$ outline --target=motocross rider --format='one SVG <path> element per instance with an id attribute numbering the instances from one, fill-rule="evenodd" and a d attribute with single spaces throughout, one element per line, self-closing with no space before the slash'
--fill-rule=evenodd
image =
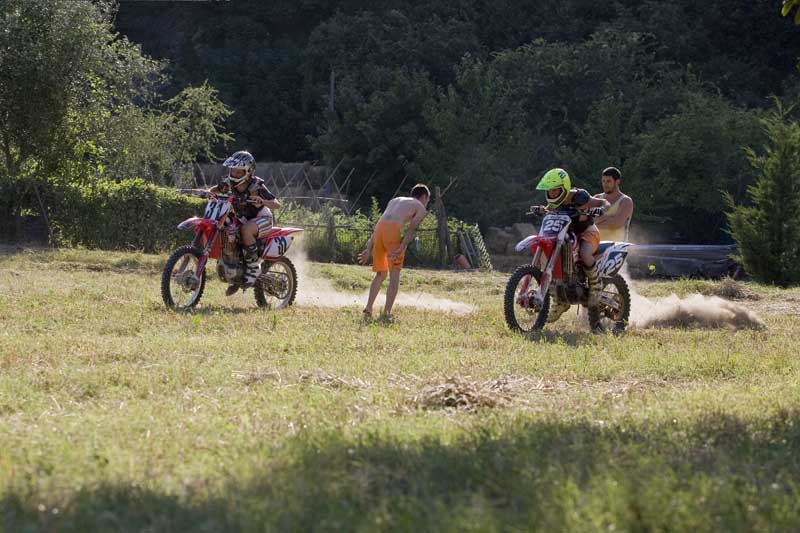
<path id="1" fill-rule="evenodd" d="M 579 256 L 583 265 L 589 287 L 589 307 L 598 306 L 601 289 L 601 285 L 594 256 L 599 244 L 599 231 L 594 222 L 594 218 L 602 215 L 604 209 L 610 206 L 609 202 L 603 199 L 593 197 L 584 189 L 571 189 L 571 181 L 567 172 L 560 168 L 554 168 L 545 173 L 535 188 L 546 191 L 547 206 L 533 206 L 531 211 L 540 215 L 566 208 L 572 208 L 582 212 L 572 220 L 570 231 L 579 238 Z M 569 303 L 557 300 L 555 309 L 551 309 L 547 322 L 554 322 L 570 307 Z"/>
<path id="2" fill-rule="evenodd" d="M 254 175 L 256 164 L 254 157 L 248 151 L 237 151 L 222 163 L 228 170 L 228 174 L 221 183 L 209 189 L 209 195 L 230 194 L 234 196 L 233 211 L 241 219 L 240 238 L 245 268 L 244 279 L 241 284 L 231 283 L 226 291 L 226 295 L 232 295 L 240 288 L 253 287 L 259 274 L 259 259 L 257 245 L 257 239 L 264 237 L 274 224 L 271 209 L 281 208 L 281 204 L 268 189 L 262 179 Z"/>

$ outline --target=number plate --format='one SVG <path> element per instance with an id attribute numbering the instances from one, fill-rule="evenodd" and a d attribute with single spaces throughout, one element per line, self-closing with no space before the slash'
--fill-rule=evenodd
<path id="1" fill-rule="evenodd" d="M 551 235 L 560 233 L 565 226 L 569 225 L 571 221 L 570 217 L 562 215 L 549 215 L 544 218 L 540 231 L 540 235 Z"/>
<path id="2" fill-rule="evenodd" d="M 207 205 L 204 214 L 204 218 L 211 220 L 216 222 L 222 218 L 228 212 L 230 208 L 230 204 L 228 202 L 219 200 L 210 200 Z"/>

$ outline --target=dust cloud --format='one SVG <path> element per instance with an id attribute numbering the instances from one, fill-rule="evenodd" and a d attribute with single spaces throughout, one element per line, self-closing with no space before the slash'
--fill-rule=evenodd
<path id="1" fill-rule="evenodd" d="M 336 290 L 329 280 L 314 275 L 311 271 L 307 256 L 302 247 L 302 240 L 295 240 L 295 245 L 287 254 L 295 265 L 298 276 L 298 291 L 295 305 L 303 306 L 332 308 L 353 307 L 363 308 L 366 303 L 368 292 L 360 294 L 349 293 Z M 476 306 L 420 293 L 404 293 L 402 278 L 399 293 L 395 301 L 395 307 L 407 307 L 459 314 L 466 314 L 476 311 Z M 385 291 L 388 285 L 388 278 L 383 285 L 382 290 L 375 303 L 374 308 L 376 313 L 382 308 L 385 301 Z"/>
<path id="2" fill-rule="evenodd" d="M 741 305 L 716 296 L 707 296 L 697 293 L 681 298 L 674 294 L 666 297 L 654 298 L 647 298 L 637 293 L 630 278 L 625 274 L 631 293 L 631 303 L 630 326 L 636 329 L 659 327 L 672 327 L 702 329 L 732 327 L 736 329 L 763 329 L 767 327 L 758 315 Z"/>

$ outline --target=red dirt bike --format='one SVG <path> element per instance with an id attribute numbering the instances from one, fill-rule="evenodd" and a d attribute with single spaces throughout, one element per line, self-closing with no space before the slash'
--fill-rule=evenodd
<path id="1" fill-rule="evenodd" d="M 161 286 L 162 299 L 167 307 L 176 310 L 189 310 L 198 304 L 204 292 L 208 258 L 217 259 L 217 274 L 221 281 L 229 283 L 242 283 L 245 270 L 239 238 L 240 221 L 233 213 L 233 196 L 220 195 L 212 196 L 201 194 L 209 199 L 202 217 L 192 217 L 178 225 L 178 229 L 193 230 L 194 236 L 192 244 L 175 249 L 167 260 L 162 273 Z M 260 273 L 253 290 L 258 307 L 284 308 L 292 304 L 297 293 L 297 276 L 295 267 L 285 255 L 294 238 L 293 234 L 304 230 L 297 228 L 280 228 L 274 227 L 262 238 L 257 241 L 261 264 Z"/>
<path id="2" fill-rule="evenodd" d="M 532 235 L 519 242 L 515 248 L 518 253 L 528 249 L 533 253 L 532 263 L 517 268 L 507 283 L 504 300 L 505 319 L 509 328 L 516 331 L 534 334 L 542 330 L 548 320 L 552 298 L 569 305 L 580 304 L 588 307 L 588 283 L 578 255 L 578 238 L 569 231 L 572 221 L 583 213 L 573 208 L 563 208 L 544 216 L 538 235 Z M 612 330 L 615 334 L 624 331 L 630 316 L 630 292 L 625 280 L 619 273 L 627 256 L 630 243 L 602 241 L 595 253 L 602 289 L 598 306 L 588 308 L 589 325 L 593 331 Z M 533 211 L 526 215 L 536 215 Z"/>

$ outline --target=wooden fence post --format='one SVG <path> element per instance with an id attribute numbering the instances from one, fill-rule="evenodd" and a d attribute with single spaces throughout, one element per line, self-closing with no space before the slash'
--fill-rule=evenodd
<path id="1" fill-rule="evenodd" d="M 446 211 L 443 203 L 441 190 L 439 186 L 435 186 L 436 197 L 435 206 L 435 211 L 437 219 L 437 232 L 439 248 L 439 261 L 441 268 L 446 268 L 448 264 L 448 255 L 447 251 L 448 245 L 448 232 Z"/>
<path id="2" fill-rule="evenodd" d="M 328 247 L 330 251 L 330 256 L 329 261 L 336 261 L 336 234 L 335 219 L 334 214 L 332 209 L 328 208 L 327 211 L 327 235 Z"/>

